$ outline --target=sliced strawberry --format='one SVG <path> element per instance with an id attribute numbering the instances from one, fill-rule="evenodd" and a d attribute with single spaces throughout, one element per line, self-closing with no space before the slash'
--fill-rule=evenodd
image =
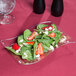
<path id="1" fill-rule="evenodd" d="M 48 35 L 50 37 L 55 37 L 56 35 L 54 32 Z"/>
<path id="2" fill-rule="evenodd" d="M 35 36 L 36 36 L 40 35 L 35 31 L 34 31 L 31 36 L 30 36 L 27 38 L 29 41 L 35 38 Z"/>
<path id="3" fill-rule="evenodd" d="M 19 49 L 19 46 L 16 42 L 14 45 L 13 43 L 12 49 L 17 50 Z"/>
<path id="4" fill-rule="evenodd" d="M 44 30 L 47 28 L 48 30 L 48 26 L 46 27 L 41 28 Z"/>
<path id="5" fill-rule="evenodd" d="M 30 42 L 26 42 L 26 44 L 30 44 L 34 45 L 34 41 Z"/>
<path id="6" fill-rule="evenodd" d="M 38 55 L 44 55 L 44 51 L 42 46 L 41 43 L 39 43 L 36 51 L 36 55 L 40 54 Z"/>
<path id="7" fill-rule="evenodd" d="M 41 28 L 44 29 L 42 30 L 48 29 L 48 31 L 52 31 L 53 30 L 53 26 L 48 26 L 46 27 Z"/>

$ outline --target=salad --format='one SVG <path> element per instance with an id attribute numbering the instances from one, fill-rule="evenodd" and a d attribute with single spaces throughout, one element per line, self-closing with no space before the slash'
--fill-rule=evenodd
<path id="1" fill-rule="evenodd" d="M 44 24 L 40 24 L 36 26 L 38 27 L 32 32 L 28 29 L 26 29 L 22 35 L 18 36 L 17 41 L 17 42 L 12 45 L 11 45 L 8 47 L 5 48 L 7 49 L 16 55 L 20 56 L 23 60 L 32 61 L 36 59 L 40 59 L 42 55 L 43 57 L 47 52 L 51 51 L 49 52 L 53 52 L 55 49 L 56 48 L 60 47 L 58 46 L 66 42 L 67 38 L 64 34 L 63 36 L 63 33 L 59 31 L 56 25 L 54 24 L 48 25 Z"/>

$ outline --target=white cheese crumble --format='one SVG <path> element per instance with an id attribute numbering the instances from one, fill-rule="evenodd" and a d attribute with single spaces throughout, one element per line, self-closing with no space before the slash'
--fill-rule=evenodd
<path id="1" fill-rule="evenodd" d="M 48 31 L 43 32 L 47 35 L 48 35 Z"/>
<path id="2" fill-rule="evenodd" d="M 49 30 L 52 30 L 52 27 L 49 27 Z"/>
<path id="3" fill-rule="evenodd" d="M 20 51 L 20 47 L 17 51 L 16 49 L 16 53 L 19 53 Z"/>
<path id="4" fill-rule="evenodd" d="M 53 46 L 55 44 L 55 40 L 52 44 Z"/>
<path id="5" fill-rule="evenodd" d="M 27 43 L 23 43 L 23 45 L 27 45 Z"/>
<path id="6" fill-rule="evenodd" d="M 23 39 L 22 39 L 18 42 L 23 42 Z"/>
<path id="7" fill-rule="evenodd" d="M 27 57 L 27 55 L 28 54 L 24 53 L 24 56 Z"/>
<path id="8" fill-rule="evenodd" d="M 47 30 L 49 29 L 45 28 L 46 31 L 49 31 Z"/>
<path id="9" fill-rule="evenodd" d="M 59 47 L 56 43 L 56 48 L 58 48 Z"/>
<path id="10" fill-rule="evenodd" d="M 40 58 L 40 57 L 37 58 L 39 62 Z"/>
<path id="11" fill-rule="evenodd" d="M 29 39 L 28 37 L 27 39 Z"/>
<path id="12" fill-rule="evenodd" d="M 23 45 L 20 45 L 21 48 Z"/>
<path id="13" fill-rule="evenodd" d="M 35 39 L 32 40 L 35 41 Z"/>
<path id="14" fill-rule="evenodd" d="M 36 35 L 39 35 L 37 34 L 39 33 L 35 32 Z"/>
<path id="15" fill-rule="evenodd" d="M 41 56 L 39 54 L 35 56 L 37 57 L 37 58 Z"/>
<path id="16" fill-rule="evenodd" d="M 10 48 L 12 48 L 11 46 Z"/>
<path id="17" fill-rule="evenodd" d="M 65 35 L 64 37 L 60 39 L 60 43 L 64 43 L 66 40 L 67 39 Z"/>
<path id="18" fill-rule="evenodd" d="M 54 47 L 51 45 L 50 44 L 50 48 L 53 52 L 54 51 Z"/>
<path id="19" fill-rule="evenodd" d="M 21 63 L 21 61 L 17 61 L 20 63 Z"/>
<path id="20" fill-rule="evenodd" d="M 55 29 L 52 30 L 55 31 Z"/>
<path id="21" fill-rule="evenodd" d="M 69 41 L 66 42 L 69 43 Z"/>
<path id="22" fill-rule="evenodd" d="M 43 33 L 41 32 L 40 30 L 39 34 Z"/>

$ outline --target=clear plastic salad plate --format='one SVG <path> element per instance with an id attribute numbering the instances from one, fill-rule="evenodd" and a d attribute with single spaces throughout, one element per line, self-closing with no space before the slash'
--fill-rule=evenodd
<path id="1" fill-rule="evenodd" d="M 53 40 L 53 42 L 51 43 L 51 46 L 49 47 L 50 49 L 48 49 L 48 47 L 46 47 L 48 44 L 47 45 L 45 44 L 46 46 L 45 45 L 43 49 L 48 49 L 48 51 L 45 51 L 43 55 L 41 54 L 41 55 L 39 55 L 40 54 L 40 51 L 38 55 L 36 55 L 36 58 L 31 60 L 26 59 L 26 56 L 25 59 L 21 57 L 21 55 L 17 55 L 12 52 L 11 51 L 6 49 L 7 51 L 9 51 L 11 55 L 14 56 L 15 59 L 18 61 L 18 63 L 23 64 L 23 65 L 30 65 L 30 64 L 33 64 L 38 62 L 43 59 L 48 55 L 60 47 L 63 47 L 69 44 L 73 44 L 73 43 L 76 43 L 76 42 L 73 41 L 70 36 L 64 33 L 63 31 L 61 31 L 61 29 L 56 25 L 58 31 L 60 31 L 60 33 L 61 33 L 62 37 L 58 40 L 58 43 L 55 45 L 55 47 L 53 47 L 53 44 L 56 42 Z M 0 41 L 4 47 L 5 49 L 6 47 L 12 47 L 13 44 L 15 43 L 17 43 L 17 38 L 18 38 L 18 36 L 17 37 L 9 38 L 9 39 L 2 40 Z M 41 25 L 48 25 L 48 26 L 53 25 L 54 23 L 50 21 L 42 22 L 39 24 L 33 26 L 35 26 L 29 27 L 30 29 L 33 32 L 33 31 L 38 31 L 38 28 L 36 29 L 36 26 L 38 26 L 38 25 L 41 26 Z M 45 29 L 45 32 L 42 32 L 47 35 L 47 32 L 48 30 L 47 29 L 48 29 L 48 27 L 46 29 L 44 28 Z M 49 28 L 51 32 L 51 29 L 52 29 L 52 31 L 55 31 L 55 29 L 53 28 L 53 29 L 52 28 Z M 48 39 L 50 38 L 46 37 L 47 43 L 48 43 Z M 46 43 L 45 41 L 43 42 L 41 40 L 42 44 Z M 41 36 L 42 35 L 41 32 L 39 32 Z M 51 37 L 51 40 L 52 38 L 54 39 L 54 37 Z M 40 28 L 39 30 L 41 30 Z M 36 49 L 38 48 L 36 47 Z M 45 36 L 44 39 L 45 39 Z M 33 49 L 34 47 L 32 48 Z M 53 27 L 55 27 L 53 26 Z M 34 41 L 34 39 L 33 40 Z M 35 52 L 37 52 L 35 51 Z M 27 28 L 26 28 L 27 29 Z M 53 35 L 54 36 L 54 35 Z M 58 38 L 58 37 L 57 37 Z M 56 40 L 57 41 L 57 40 Z M 50 41 L 49 42 L 50 42 Z M 21 47 L 22 48 L 22 47 Z M 45 47 L 46 47 L 46 48 Z M 25 53 L 26 54 L 26 53 Z M 35 53 L 34 54 L 35 54 Z"/>

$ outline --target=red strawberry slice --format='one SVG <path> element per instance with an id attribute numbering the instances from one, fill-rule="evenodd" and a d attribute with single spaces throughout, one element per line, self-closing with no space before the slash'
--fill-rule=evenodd
<path id="1" fill-rule="evenodd" d="M 35 31 L 34 31 L 31 36 L 30 36 L 27 38 L 29 41 L 35 38 L 35 36 L 36 36 L 40 35 Z"/>
<path id="2" fill-rule="evenodd" d="M 36 51 L 36 55 L 40 54 L 38 55 L 44 55 L 44 51 L 41 43 L 39 43 Z"/>
<path id="3" fill-rule="evenodd" d="M 30 44 L 34 45 L 34 41 L 30 42 L 26 42 L 26 44 Z"/>
<path id="4" fill-rule="evenodd" d="M 48 29 L 48 31 L 52 31 L 53 30 L 53 26 L 48 26 L 46 27 L 41 28 L 44 29 L 42 30 Z"/>
<path id="5" fill-rule="evenodd" d="M 12 49 L 17 50 L 19 49 L 19 46 L 16 42 L 14 45 L 13 43 Z"/>
<path id="6" fill-rule="evenodd" d="M 56 35 L 53 31 L 52 33 L 47 36 L 51 37 L 55 37 Z"/>

